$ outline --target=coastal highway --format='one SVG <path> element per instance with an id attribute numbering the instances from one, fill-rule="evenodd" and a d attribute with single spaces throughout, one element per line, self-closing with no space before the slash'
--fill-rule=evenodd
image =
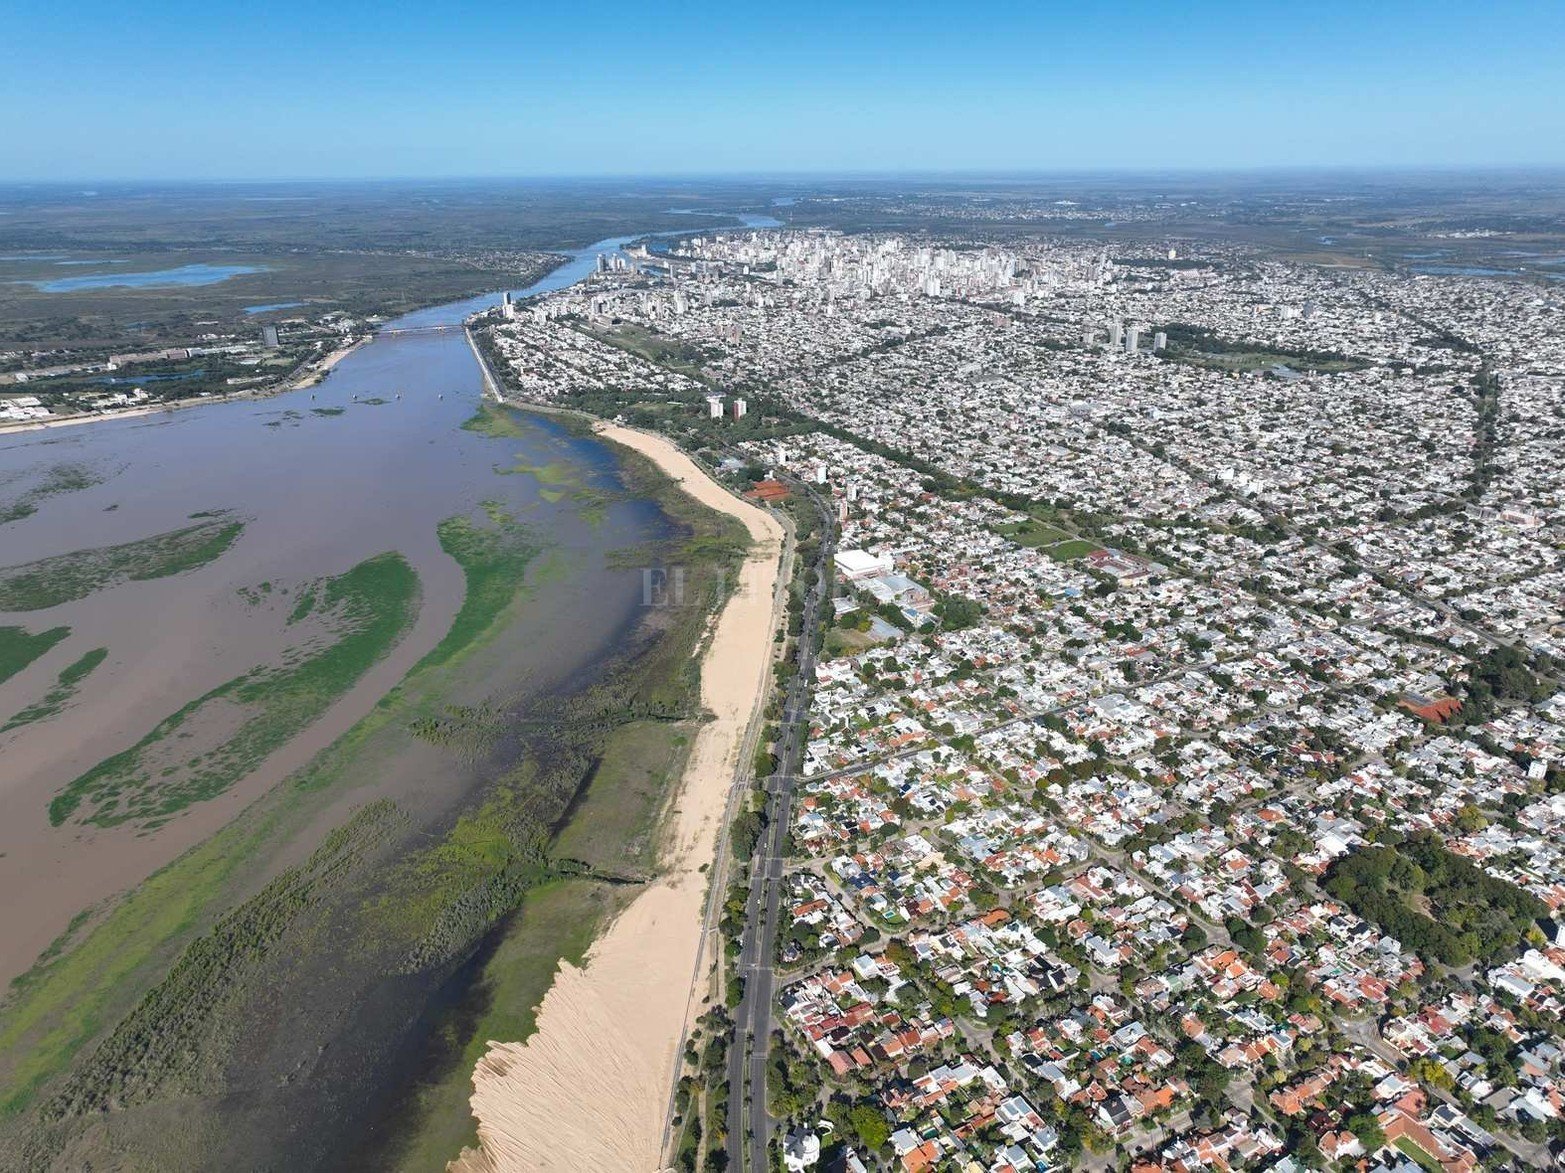
<path id="1" fill-rule="evenodd" d="M 820 613 L 829 595 L 828 565 L 835 552 L 836 537 L 833 514 L 810 487 L 792 480 L 793 489 L 808 496 L 820 517 L 822 540 L 814 558 L 803 606 L 801 635 L 797 647 L 796 673 L 789 681 L 780 722 L 776 772 L 763 784 L 769 796 L 767 826 L 753 858 L 738 965 L 744 984 L 743 997 L 736 1011 L 734 1035 L 729 1051 L 728 1152 L 730 1170 L 768 1171 L 768 1147 L 773 1125 L 767 1109 L 767 1062 L 772 1025 L 775 944 L 778 930 L 793 791 L 808 732 L 810 705 L 816 662 L 816 640 Z"/>

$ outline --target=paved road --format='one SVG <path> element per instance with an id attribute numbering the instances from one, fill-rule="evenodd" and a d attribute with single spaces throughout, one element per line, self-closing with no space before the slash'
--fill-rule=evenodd
<path id="1" fill-rule="evenodd" d="M 819 618 L 830 592 L 825 566 L 836 550 L 834 520 L 825 503 L 808 486 L 795 483 L 795 490 L 807 494 L 820 515 L 822 539 L 804 602 L 796 673 L 789 681 L 784 700 L 775 773 L 764 783 L 768 796 L 768 825 L 754 855 L 738 966 L 745 983 L 743 998 L 736 1012 L 734 1036 L 729 1052 L 728 1152 L 731 1171 L 768 1170 L 767 1150 L 774 1125 L 767 1109 L 767 1063 L 772 1024 L 774 974 L 772 966 L 784 889 L 787 841 L 794 787 L 808 734 L 810 705 L 816 662 L 815 640 Z"/>

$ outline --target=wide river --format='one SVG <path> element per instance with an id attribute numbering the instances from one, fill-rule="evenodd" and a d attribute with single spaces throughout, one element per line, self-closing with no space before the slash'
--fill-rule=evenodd
<path id="1" fill-rule="evenodd" d="M 547 548 L 551 572 L 541 575 L 521 621 L 531 629 L 516 675 L 533 692 L 562 686 L 620 644 L 640 613 L 640 575 L 616 566 L 610 553 L 663 535 L 664 515 L 646 501 L 621 500 L 593 518 L 530 475 L 499 475 L 505 468 L 553 466 L 583 486 L 614 487 L 617 461 L 604 445 L 539 417 L 521 438 L 492 438 L 461 429 L 480 401 L 481 375 L 462 332 L 381 336 L 340 362 L 319 386 L 258 401 L 234 401 L 141 417 L 0 436 L 0 511 L 30 498 L 35 512 L 0 525 L 0 569 L 68 552 L 129 542 L 189 525 L 191 514 L 227 509 L 247 522 L 242 537 L 224 556 L 195 571 L 153 581 L 127 582 L 48 610 L 0 614 L 0 627 L 70 628 L 70 635 L 0 687 L 0 725 L 48 692 L 62 669 L 97 647 L 109 653 L 60 715 L 0 734 L 0 952 L 0 983 L 19 975 L 77 915 L 138 882 L 209 834 L 351 727 L 444 635 L 463 597 L 462 573 L 436 542 L 436 523 L 494 500 L 535 529 Z M 389 550 L 401 551 L 418 573 L 424 598 L 415 627 L 393 651 L 307 729 L 225 793 L 191 807 L 152 834 L 132 822 L 108 829 L 71 822 L 51 827 L 48 803 L 73 778 L 134 743 L 185 703 L 260 665 L 276 662 L 291 640 L 283 593 Z M 559 290 L 592 272 L 597 257 L 639 237 L 621 237 L 590 244 L 519 296 Z M 452 325 L 498 301 L 498 293 L 411 313 L 387 328 Z M 41 493 L 64 470 L 86 474 L 89 487 Z M 746 226 L 775 226 L 767 217 L 742 217 Z"/>

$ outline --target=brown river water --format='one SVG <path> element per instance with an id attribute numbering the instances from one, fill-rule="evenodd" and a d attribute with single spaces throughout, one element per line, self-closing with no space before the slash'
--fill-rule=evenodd
<path id="1" fill-rule="evenodd" d="M 62 714 L 0 735 L 0 972 L 2 982 L 25 970 L 78 913 L 135 884 L 213 831 L 351 727 L 443 636 L 463 598 L 462 574 L 437 545 L 436 523 L 493 499 L 535 528 L 553 572 L 538 576 L 507 671 L 524 691 L 554 688 L 588 670 L 625 640 L 640 610 L 640 576 L 608 565 L 610 552 L 663 535 L 666 522 L 654 505 L 621 499 L 592 523 L 529 475 L 497 475 L 496 467 L 555 465 L 580 484 L 613 488 L 617 465 L 606 447 L 539 417 L 521 439 L 486 437 L 460 428 L 480 403 L 481 377 L 462 332 L 381 337 L 341 361 L 319 386 L 262 400 L 224 403 L 142 417 L 0 436 L 0 504 L 14 500 L 62 465 L 89 468 L 100 484 L 43 498 L 33 515 L 0 526 L 0 568 L 77 550 L 128 542 L 189 525 L 191 513 L 231 509 L 247 526 L 229 552 L 200 569 L 153 581 L 124 583 L 49 610 L 0 615 L 0 623 L 37 631 L 66 624 L 71 636 L 0 687 L 0 724 L 48 690 L 61 669 L 95 647 L 109 652 Z M 279 589 L 343 571 L 389 549 L 401 552 L 419 574 L 423 597 L 415 627 L 393 651 L 306 729 L 225 794 L 189 808 L 160 829 L 49 824 L 48 803 L 72 778 L 135 742 L 181 705 L 260 664 L 273 663 L 298 634 L 285 631 L 289 604 Z M 494 298 L 424 310 L 392 325 L 453 324 Z M 606 241 L 583 251 L 528 292 L 559 287 L 581 276 Z M 280 591 L 273 604 L 257 606 L 244 595 L 266 582 Z"/>

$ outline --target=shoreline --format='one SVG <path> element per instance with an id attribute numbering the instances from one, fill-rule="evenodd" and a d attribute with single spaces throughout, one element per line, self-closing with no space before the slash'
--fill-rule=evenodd
<path id="1" fill-rule="evenodd" d="M 246 400 L 259 400 L 315 386 L 339 363 L 376 336 L 371 334 L 361 336 L 321 358 L 307 363 L 305 369 L 292 376 L 282 385 L 265 389 L 255 388 L 240 390 L 227 394 L 195 397 L 122 410 L 0 424 L 0 436 L 12 435 L 63 427 L 138 418 L 185 409 Z"/>
<path id="2" fill-rule="evenodd" d="M 603 930 L 579 967 L 563 961 L 538 1011 L 536 1031 L 522 1042 L 493 1041 L 473 1072 L 472 1112 L 478 1121 L 479 1146 L 465 1150 L 447 1167 L 460 1173 L 500 1173 L 511 1170 L 658 1169 L 662 1160 L 669 1089 L 677 1075 L 681 1045 L 691 1013 L 698 1009 L 705 945 L 708 890 L 749 735 L 761 710 L 770 676 L 784 528 L 770 513 L 744 502 L 708 476 L 690 456 L 663 437 L 600 420 L 593 433 L 644 455 L 698 502 L 741 520 L 753 539 L 735 589 L 711 623 L 701 660 L 701 701 L 714 718 L 700 727 L 665 818 L 666 849 L 659 876 Z"/>

